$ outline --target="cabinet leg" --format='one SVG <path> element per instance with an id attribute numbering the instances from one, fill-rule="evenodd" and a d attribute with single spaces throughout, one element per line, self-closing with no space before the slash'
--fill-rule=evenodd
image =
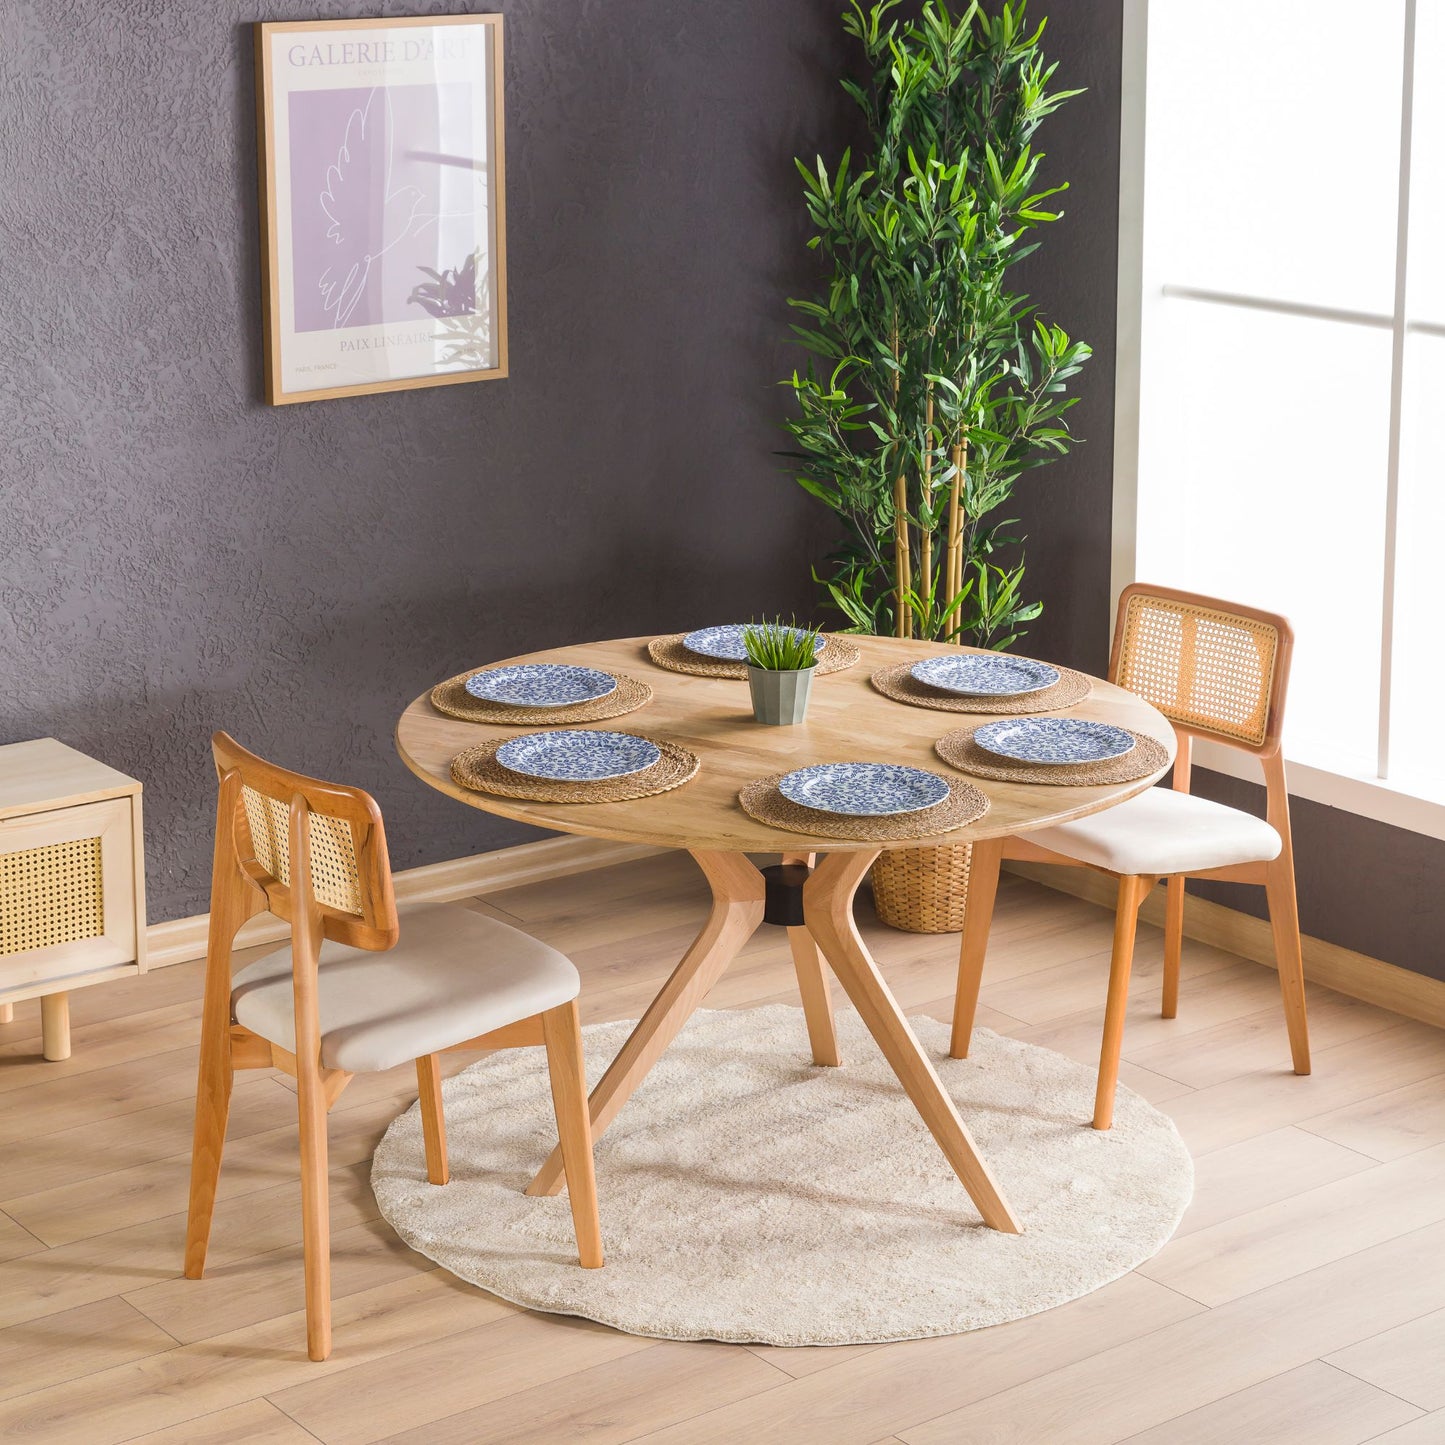
<path id="1" fill-rule="evenodd" d="M 48 1061 L 63 1061 L 71 1056 L 69 1003 L 68 993 L 62 992 L 41 998 L 43 1049 L 44 1058 Z"/>

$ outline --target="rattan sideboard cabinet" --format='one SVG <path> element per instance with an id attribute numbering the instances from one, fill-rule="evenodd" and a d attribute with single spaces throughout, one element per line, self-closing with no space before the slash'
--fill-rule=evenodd
<path id="1" fill-rule="evenodd" d="M 141 783 L 55 740 L 43 739 L 0 746 L 0 1022 L 9 1022 L 15 1002 L 40 996 L 44 1055 L 52 1061 L 69 1057 L 69 990 L 146 971 Z"/>

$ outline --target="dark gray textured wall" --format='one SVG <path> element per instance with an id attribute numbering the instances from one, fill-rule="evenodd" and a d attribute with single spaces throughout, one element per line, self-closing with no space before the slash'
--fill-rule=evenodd
<path id="1" fill-rule="evenodd" d="M 1067 418 L 1078 443 L 1067 456 L 1025 474 L 1016 492 L 1016 514 L 1026 540 L 1026 590 L 1044 602 L 1044 614 L 1031 627 L 1021 649 L 1098 673 L 1108 665 L 1117 266 L 1122 0 L 1071 0 L 1035 10 L 1048 16 L 1043 45 L 1048 58 L 1059 63 L 1053 89 L 1085 89 L 1041 125 L 1035 145 L 1045 153 L 1040 179 L 1050 185 L 1067 181 L 1070 189 L 1054 199 L 1064 218 L 1036 233 L 1042 245 L 1014 269 L 1012 283 L 1035 302 L 1042 317 L 1092 345 L 1094 355 L 1073 386 L 1080 399 Z"/>
<path id="2" fill-rule="evenodd" d="M 1420 973 L 1445 981 L 1445 896 L 1445 842 L 1304 799 L 1293 798 L 1290 807 L 1302 928 L 1306 933 Z M 1263 787 L 1205 771 L 1196 775 L 1195 792 L 1264 816 Z M 1190 890 L 1261 917 L 1266 916 L 1262 890 L 1237 885 L 1190 883 Z"/>
<path id="3" fill-rule="evenodd" d="M 510 0 L 491 6 L 214 0 L 0 0 L 0 679 L 0 742 L 52 734 L 144 780 L 152 918 L 174 917 L 205 907 L 213 804 L 206 738 L 218 726 L 283 763 L 371 788 L 385 809 L 398 868 L 504 845 L 535 834 L 430 794 L 400 766 L 389 737 L 397 712 L 428 684 L 475 662 L 576 639 L 666 630 L 766 609 L 807 610 L 828 519 L 778 471 L 779 378 L 792 364 L 782 297 L 807 283 L 806 225 L 791 160 L 840 128 L 838 4 L 796 0 Z M 251 20 L 469 10 L 506 14 L 510 380 L 272 409 L 261 404 Z"/>

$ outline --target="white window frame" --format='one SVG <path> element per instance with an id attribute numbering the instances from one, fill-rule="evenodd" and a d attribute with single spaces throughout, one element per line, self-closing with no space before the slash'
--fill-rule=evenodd
<path id="1" fill-rule="evenodd" d="M 1145 274 L 1144 232 L 1148 14 L 1149 0 L 1124 0 L 1121 93 L 1119 227 L 1110 626 L 1121 590 L 1135 579 L 1168 584 L 1169 578 L 1137 578 L 1137 538 L 1142 340 L 1146 308 L 1167 297 L 1331 320 L 1392 331 L 1392 352 L 1385 541 L 1378 769 L 1387 770 L 1390 729 L 1390 679 L 1395 589 L 1395 536 L 1399 478 L 1404 346 L 1408 331 L 1445 335 L 1445 326 L 1406 321 L 1405 304 L 1407 270 L 1414 37 L 1417 0 L 1405 0 L 1405 21 L 1394 314 L 1358 312 L 1163 284 Z M 1435 838 L 1445 839 L 1445 802 L 1421 796 L 1386 778 L 1333 771 L 1288 758 L 1289 791 L 1294 795 Z M 1257 764 L 1234 749 L 1201 740 L 1194 755 L 1199 766 L 1256 783 L 1260 781 Z"/>

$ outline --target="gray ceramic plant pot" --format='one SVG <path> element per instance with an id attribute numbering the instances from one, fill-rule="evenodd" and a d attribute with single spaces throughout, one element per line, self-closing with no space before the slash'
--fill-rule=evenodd
<path id="1" fill-rule="evenodd" d="M 749 664 L 748 672 L 754 715 L 758 722 L 771 725 L 789 725 L 801 723 L 805 716 L 816 666 L 798 670 L 780 671 L 758 668 Z"/>

